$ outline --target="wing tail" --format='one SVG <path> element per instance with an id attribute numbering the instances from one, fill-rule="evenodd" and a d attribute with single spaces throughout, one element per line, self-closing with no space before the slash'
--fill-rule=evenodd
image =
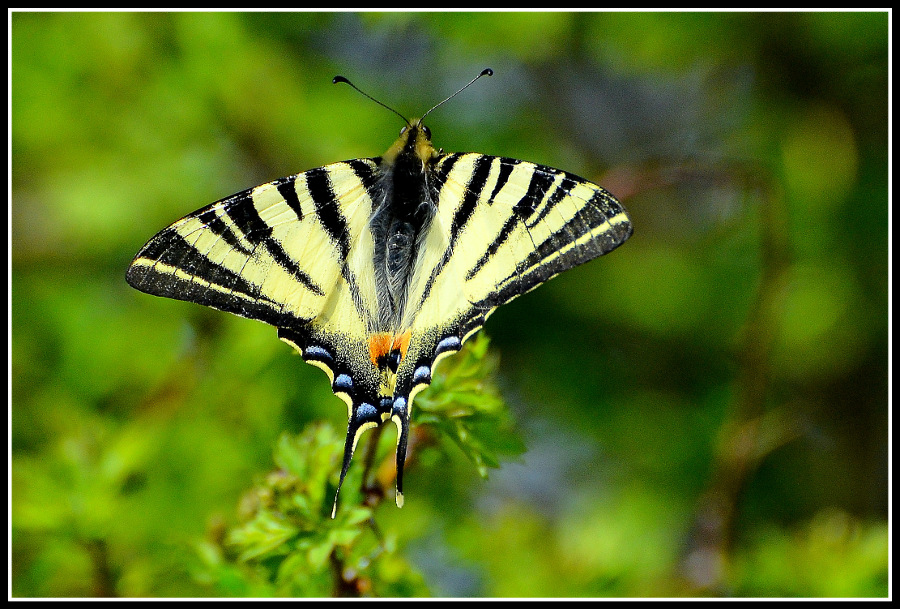
<path id="1" fill-rule="evenodd" d="M 403 474 L 406 456 L 409 435 L 410 421 L 410 412 L 407 398 L 403 397 L 399 397 L 394 400 L 392 408 L 391 418 L 397 426 L 398 430 L 398 439 L 396 455 L 396 495 L 395 499 L 398 507 L 402 507 L 404 502 L 403 495 Z"/>
<path id="2" fill-rule="evenodd" d="M 343 461 L 338 485 L 336 489 L 331 518 L 335 519 L 336 515 L 339 494 L 350 465 L 358 440 L 365 431 L 380 424 L 381 416 L 373 405 L 364 402 L 355 408 L 348 424 L 348 430 L 343 453 Z"/>

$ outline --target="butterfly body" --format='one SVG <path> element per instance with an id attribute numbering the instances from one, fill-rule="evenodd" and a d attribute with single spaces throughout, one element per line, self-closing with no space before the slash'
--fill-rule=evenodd
<path id="1" fill-rule="evenodd" d="M 409 430 L 410 412 L 415 394 L 429 385 L 437 361 L 459 350 L 495 308 L 563 271 L 615 249 L 631 235 L 632 225 L 622 206 L 604 189 L 567 172 L 523 161 L 474 153 L 445 154 L 433 147 L 429 130 L 417 120 L 409 122 L 394 145 L 381 157 L 335 163 L 249 189 L 198 210 L 160 232 L 139 251 L 126 275 L 131 286 L 150 294 L 191 301 L 274 325 L 280 338 L 327 373 L 334 393 L 348 404 L 349 422 L 340 481 L 344 479 L 361 433 L 390 420 L 397 424 L 397 505 L 402 505 L 402 476 Z"/>

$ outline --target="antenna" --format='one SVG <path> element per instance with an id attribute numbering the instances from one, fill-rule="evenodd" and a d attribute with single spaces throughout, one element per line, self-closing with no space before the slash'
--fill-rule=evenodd
<path id="1" fill-rule="evenodd" d="M 378 104 L 401 117 L 406 122 L 407 126 L 412 127 L 409 120 L 397 111 L 371 96 L 360 89 L 344 76 L 338 75 L 333 78 L 333 84 L 344 83 L 350 86 L 358 92 Z M 428 114 L 466 89 L 483 76 L 492 76 L 494 71 L 490 68 L 485 68 L 481 73 L 464 86 L 454 93 L 428 110 L 419 120 L 417 124 L 421 125 L 422 121 Z"/>
<path id="2" fill-rule="evenodd" d="M 360 93 L 371 100 L 399 116 L 403 119 L 406 124 L 411 127 L 409 120 L 397 111 L 371 96 L 360 89 L 345 77 L 337 74 L 333 79 L 333 84 L 341 83 L 345 83 L 347 84 Z"/>
<path id="3" fill-rule="evenodd" d="M 481 73 L 460 89 L 445 99 L 434 106 L 425 113 L 422 116 L 419 120 L 419 124 L 421 124 L 425 117 L 434 110 L 457 95 L 470 86 L 479 79 L 484 76 L 492 76 L 494 71 L 490 68 L 485 68 Z"/>

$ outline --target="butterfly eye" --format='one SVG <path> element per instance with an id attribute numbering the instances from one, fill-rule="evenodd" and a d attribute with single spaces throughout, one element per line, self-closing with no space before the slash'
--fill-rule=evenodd
<path id="1" fill-rule="evenodd" d="M 423 125 L 422 126 L 422 130 L 426 138 L 430 140 L 432 139 L 432 135 L 431 131 L 427 126 Z"/>
<path id="2" fill-rule="evenodd" d="M 408 128 L 408 126 L 404 125 L 401 129 L 399 134 L 402 136 L 407 130 Z"/>

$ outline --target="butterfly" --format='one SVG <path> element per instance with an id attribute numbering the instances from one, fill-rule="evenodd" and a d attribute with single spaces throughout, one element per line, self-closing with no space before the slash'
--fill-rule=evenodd
<path id="1" fill-rule="evenodd" d="M 431 382 L 437 362 L 461 349 L 497 307 L 532 289 L 561 272 L 614 250 L 632 236 L 632 222 L 622 205 L 605 189 L 566 171 L 526 161 L 475 153 L 447 153 L 434 147 L 423 118 L 452 95 L 417 119 L 405 121 L 398 140 L 380 157 L 353 159 L 320 167 L 245 190 L 198 209 L 158 233 L 137 253 L 125 276 L 131 286 L 149 294 L 197 303 L 275 326 L 280 339 L 295 348 L 307 362 L 326 371 L 334 393 L 348 405 L 349 422 L 332 516 L 336 513 L 338 495 L 361 434 L 391 420 L 398 428 L 396 459 L 396 504 L 403 506 L 403 473 L 413 400 Z M 486 69 L 457 93 L 492 71 Z M 355 85 L 339 75 L 335 81 Z"/>

